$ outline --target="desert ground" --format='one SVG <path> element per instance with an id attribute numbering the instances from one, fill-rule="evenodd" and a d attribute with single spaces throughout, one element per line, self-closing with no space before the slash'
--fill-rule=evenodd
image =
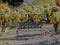
<path id="1" fill-rule="evenodd" d="M 41 27 L 43 28 L 39 28 L 25 29 L 15 29 L 17 28 L 10 29 L 7 27 L 5 32 L 1 32 L 1 29 L 0 32 L 0 45 L 60 45 L 60 34 L 55 34 L 53 26 L 53 24 L 45 24 Z M 16 33 L 17 30 L 19 30 L 18 32 L 18 36 Z M 58 30 L 60 30 L 59 28 L 58 26 Z"/>

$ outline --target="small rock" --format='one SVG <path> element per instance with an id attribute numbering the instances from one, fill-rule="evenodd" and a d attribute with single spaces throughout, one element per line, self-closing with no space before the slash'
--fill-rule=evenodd
<path id="1" fill-rule="evenodd" d="M 6 28 L 5 32 L 9 32 Z"/>

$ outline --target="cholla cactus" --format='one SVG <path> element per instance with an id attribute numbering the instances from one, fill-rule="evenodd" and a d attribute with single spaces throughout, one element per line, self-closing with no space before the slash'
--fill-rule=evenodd
<path id="1" fill-rule="evenodd" d="M 60 21 L 60 12 L 56 12 L 52 17 L 53 22 L 54 26 L 53 24 L 55 31 L 56 35 L 58 32 L 58 28 Z"/>
<path id="2" fill-rule="evenodd" d="M 57 13 L 53 16 L 56 18 L 56 22 L 60 21 L 60 12 L 55 12 Z"/>

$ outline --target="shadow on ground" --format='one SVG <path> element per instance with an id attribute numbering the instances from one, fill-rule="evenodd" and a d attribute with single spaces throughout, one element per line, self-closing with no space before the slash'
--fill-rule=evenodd
<path id="1" fill-rule="evenodd" d="M 56 41 L 52 42 L 53 43 L 48 43 L 44 41 L 45 42 L 40 42 L 36 44 L 22 44 L 25 45 L 60 45 L 60 42 Z"/>

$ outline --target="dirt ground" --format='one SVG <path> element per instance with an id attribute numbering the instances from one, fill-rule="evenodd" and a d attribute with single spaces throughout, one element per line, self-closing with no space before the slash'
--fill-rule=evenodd
<path id="1" fill-rule="evenodd" d="M 49 24 L 49 25 L 48 24 L 44 24 L 42 27 L 42 28 L 33 28 L 33 29 L 19 29 L 19 32 L 18 33 L 19 33 L 19 36 L 17 36 L 16 31 L 18 29 L 14 28 L 14 29 L 9 29 L 8 27 L 5 32 L 1 32 L 1 30 L 0 30 L 0 45 L 43 45 L 43 44 L 40 44 L 40 42 L 46 42 L 47 44 L 50 44 L 54 42 L 57 41 L 57 42 L 60 42 L 60 34 L 57 35 L 55 34 L 54 29 L 52 24 Z M 60 30 L 59 27 L 58 30 Z M 16 39 L 16 36 L 18 39 Z M 39 43 L 39 44 L 38 43 Z M 44 43 L 45 44 L 45 43 Z M 60 43 L 59 43 L 60 44 Z"/>

